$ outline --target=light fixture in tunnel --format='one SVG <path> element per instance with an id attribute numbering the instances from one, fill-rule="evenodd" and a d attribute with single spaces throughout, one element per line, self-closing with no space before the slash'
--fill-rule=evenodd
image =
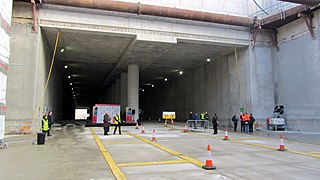
<path id="1" fill-rule="evenodd" d="M 209 58 L 208 57 L 206 61 L 209 62 L 212 60 Z"/>
<path id="2" fill-rule="evenodd" d="M 168 79 L 166 78 L 163 80 L 168 81 Z"/>
<path id="3" fill-rule="evenodd" d="M 143 92 L 146 90 L 142 89 Z"/>
<path id="4" fill-rule="evenodd" d="M 75 88 L 70 88 L 73 90 Z"/>
<path id="5" fill-rule="evenodd" d="M 179 71 L 179 74 L 182 75 L 184 73 L 181 71 Z"/>
<path id="6" fill-rule="evenodd" d="M 63 49 L 62 47 L 60 52 L 63 53 L 65 51 L 64 47 Z"/>
<path id="7" fill-rule="evenodd" d="M 72 76 L 68 76 L 68 79 L 72 78 L 70 77 Z"/>
<path id="8" fill-rule="evenodd" d="M 68 65 L 65 65 L 64 68 L 67 69 L 68 67 Z"/>
<path id="9" fill-rule="evenodd" d="M 72 85 L 72 83 L 69 84 Z"/>
<path id="10" fill-rule="evenodd" d="M 154 87 L 153 83 L 151 86 L 152 87 Z"/>

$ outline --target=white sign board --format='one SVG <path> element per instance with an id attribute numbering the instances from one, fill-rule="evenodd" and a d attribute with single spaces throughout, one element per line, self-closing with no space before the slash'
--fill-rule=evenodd
<path id="1" fill-rule="evenodd" d="M 4 61 L 4 62 L 8 63 L 9 62 L 8 58 L 9 60 L 10 46 L 10 36 L 8 35 L 7 34 L 1 27 L 0 30 L 0 60 Z"/>
<path id="2" fill-rule="evenodd" d="M 105 114 L 108 110 L 109 114 L 110 118 L 111 117 L 113 123 L 113 116 L 117 114 L 115 113 L 118 112 L 120 116 L 120 105 L 116 104 L 96 104 L 95 107 L 97 107 L 97 119 L 96 123 L 103 123 L 103 118 Z"/>
<path id="3" fill-rule="evenodd" d="M 6 104 L 6 90 L 7 80 L 7 76 L 2 73 L 0 73 L 0 104 Z"/>
<path id="4" fill-rule="evenodd" d="M 75 119 L 85 119 L 86 120 L 89 115 L 88 116 L 87 109 L 76 109 L 75 112 Z"/>
<path id="5" fill-rule="evenodd" d="M 5 116 L 4 115 L 0 115 L 0 139 L 1 141 L 4 137 L 5 129 Z"/>
<path id="6" fill-rule="evenodd" d="M 13 6 L 13 0 L 0 0 L 0 13 L 3 19 L 10 25 L 11 25 L 12 10 Z"/>

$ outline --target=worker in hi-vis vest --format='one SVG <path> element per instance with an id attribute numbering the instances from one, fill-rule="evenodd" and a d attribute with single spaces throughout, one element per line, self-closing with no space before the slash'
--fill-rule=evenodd
<path id="1" fill-rule="evenodd" d="M 119 134 L 121 134 L 121 120 L 119 115 L 117 111 L 116 113 L 117 114 L 113 116 L 115 127 L 113 134 L 115 134 L 115 133 L 117 129 L 118 126 L 119 130 Z"/>
<path id="2" fill-rule="evenodd" d="M 200 120 L 205 120 L 205 113 L 203 111 L 200 115 Z M 204 127 L 204 121 L 201 122 L 201 127 Z"/>
<path id="3" fill-rule="evenodd" d="M 48 133 L 49 129 L 49 122 L 47 118 L 47 115 L 43 115 L 41 127 L 41 129 L 44 134 Z"/>

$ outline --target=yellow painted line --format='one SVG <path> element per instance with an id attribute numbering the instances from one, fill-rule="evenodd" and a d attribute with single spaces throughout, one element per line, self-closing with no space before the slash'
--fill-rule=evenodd
<path id="1" fill-rule="evenodd" d="M 106 141 L 108 142 L 104 142 L 104 144 L 113 145 L 126 144 L 144 144 L 141 142 L 114 142 Z"/>
<path id="2" fill-rule="evenodd" d="M 320 154 L 320 152 L 308 152 L 306 153 L 315 154 Z"/>
<path id="3" fill-rule="evenodd" d="M 161 145 L 152 141 L 148 140 L 144 138 L 128 132 L 127 134 L 132 136 L 140 140 L 156 147 L 173 155 L 176 155 L 183 159 L 188 161 L 189 162 L 201 167 L 205 164 L 203 163 L 202 162 L 187 156 L 183 155 L 182 154 L 182 153 L 172 150 Z"/>
<path id="4" fill-rule="evenodd" d="M 231 139 L 228 141 L 241 144 L 264 148 L 266 149 L 277 150 L 277 148 L 270 146 L 263 145 L 250 143 L 246 142 L 244 142 L 237 140 Z M 318 155 L 310 153 L 301 152 L 292 150 L 288 150 L 285 152 L 288 152 L 301 155 L 309 156 L 317 158 L 320 158 L 320 155 Z M 217 139 L 219 139 L 222 137 L 215 137 L 208 135 L 201 134 L 197 133 L 191 133 L 189 134 L 193 134 L 206 137 Z M 265 138 L 268 139 L 270 138 Z M 274 138 L 273 140 L 275 140 Z M 298 141 L 297 143 L 299 143 Z M 271 138 L 270 139 L 271 141 Z"/>
<path id="5" fill-rule="evenodd" d="M 92 128 L 91 126 L 90 128 L 89 128 L 100 150 L 107 163 L 110 168 L 116 179 L 121 180 L 126 180 L 126 178 L 125 176 L 115 162 L 112 157 L 109 153 L 100 139 L 96 134 Z"/>
<path id="6" fill-rule="evenodd" d="M 201 167 L 205 165 L 203 162 L 197 160 L 187 156 L 180 155 L 179 157 L 192 163 L 196 165 Z"/>
<path id="7" fill-rule="evenodd" d="M 173 155 L 181 155 L 181 153 L 167 148 L 159 144 L 154 142 L 141 137 L 134 134 L 128 132 L 127 134 L 128 134 L 144 142 L 152 145 L 160 149 L 169 153 Z"/>
<path id="8" fill-rule="evenodd" d="M 119 167 L 130 166 L 141 166 L 152 165 L 167 164 L 172 164 L 185 163 L 189 163 L 189 161 L 185 160 L 170 160 L 166 161 L 162 161 L 146 162 L 142 162 L 128 163 L 118 164 Z"/>

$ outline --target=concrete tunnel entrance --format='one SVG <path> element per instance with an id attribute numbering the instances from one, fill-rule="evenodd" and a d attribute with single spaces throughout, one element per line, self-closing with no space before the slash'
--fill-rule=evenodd
<path id="1" fill-rule="evenodd" d="M 216 106 L 214 99 L 218 98 L 217 93 L 225 75 L 228 71 L 228 56 L 234 57 L 234 47 L 240 52 L 246 48 L 242 45 L 235 45 L 177 39 L 153 39 L 152 37 L 100 32 L 96 32 L 46 27 L 41 27 L 43 40 L 49 47 L 48 55 L 52 53 L 54 48 L 57 32 L 60 31 L 60 36 L 57 48 L 54 67 L 59 75 L 60 82 L 54 79 L 52 87 L 57 87 L 60 83 L 65 95 L 61 99 L 62 119 L 74 119 L 74 108 L 85 108 L 92 109 L 94 104 L 120 104 L 123 111 L 129 105 L 128 98 L 128 77 L 128 67 L 133 64 L 138 66 L 139 72 L 138 90 L 139 98 L 138 108 L 142 113 L 140 119 L 158 120 L 161 116 L 162 111 L 166 110 L 175 111 L 179 120 L 186 120 L 189 111 L 207 111 L 211 113 L 215 112 Z M 58 96 L 51 99 L 59 99 Z"/>

